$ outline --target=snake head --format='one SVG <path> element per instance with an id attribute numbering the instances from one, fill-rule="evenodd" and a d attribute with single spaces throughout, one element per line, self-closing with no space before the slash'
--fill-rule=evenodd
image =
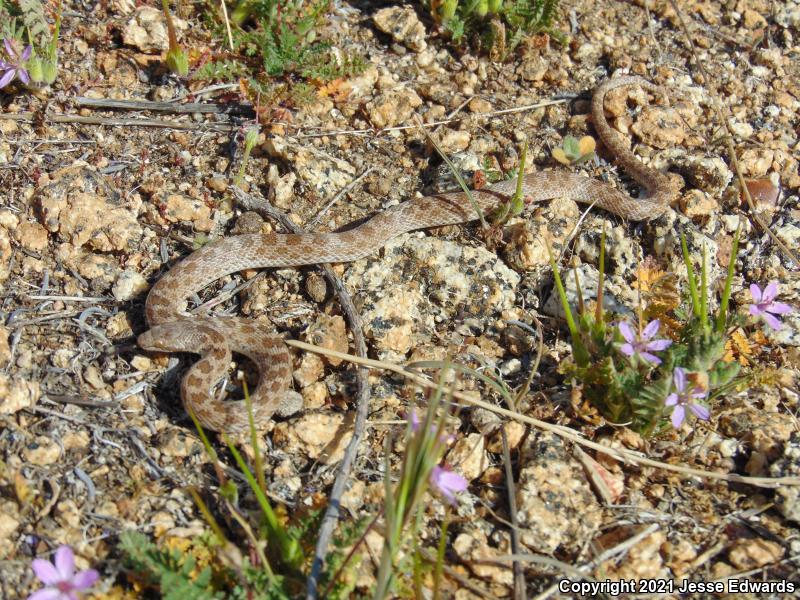
<path id="1" fill-rule="evenodd" d="M 137 343 L 144 350 L 160 352 L 168 352 L 181 351 L 181 348 L 177 348 L 167 330 L 165 331 L 163 327 L 157 326 L 141 334 L 137 338 Z"/>

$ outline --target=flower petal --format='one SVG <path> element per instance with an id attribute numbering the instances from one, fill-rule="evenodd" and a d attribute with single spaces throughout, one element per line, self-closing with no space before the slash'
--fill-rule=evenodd
<path id="1" fill-rule="evenodd" d="M 93 569 L 89 569 L 77 573 L 72 579 L 72 585 L 77 590 L 84 590 L 90 588 L 100 577 L 99 572 Z"/>
<path id="2" fill-rule="evenodd" d="M 7 70 L 0 79 L 0 88 L 5 87 L 13 81 L 16 72 L 13 68 Z"/>
<path id="3" fill-rule="evenodd" d="M 634 356 L 632 355 L 636 352 L 635 351 L 634 347 L 629 343 L 625 343 L 627 344 L 622 344 L 619 349 L 623 354 L 629 357 Z"/>
<path id="4" fill-rule="evenodd" d="M 649 340 L 655 336 L 659 329 L 660 325 L 660 320 L 656 319 L 648 324 L 645 328 L 642 334 L 642 340 Z"/>
<path id="5" fill-rule="evenodd" d="M 632 343 L 637 339 L 630 325 L 626 322 L 622 322 L 617 326 L 624 339 L 629 343 Z"/>
<path id="6" fill-rule="evenodd" d="M 673 380 L 676 388 L 678 392 L 683 392 L 686 387 L 686 374 L 683 368 L 679 367 L 676 367 L 673 374 Z"/>
<path id="7" fill-rule="evenodd" d="M 709 420 L 710 416 L 710 412 L 708 408 L 702 405 L 693 403 L 688 405 L 692 412 L 697 418 L 705 421 Z"/>
<path id="8" fill-rule="evenodd" d="M 655 340 L 651 341 L 646 344 L 645 348 L 651 352 L 662 351 L 671 346 L 672 342 L 671 340 L 661 339 L 663 340 Z"/>
<path id="9" fill-rule="evenodd" d="M 749 306 L 749 314 L 753 316 L 757 316 L 761 314 L 763 311 L 761 307 L 757 304 L 752 304 L 750 305 Z"/>
<path id="10" fill-rule="evenodd" d="M 22 53 L 21 58 L 21 62 L 24 62 L 29 60 L 31 56 L 32 52 L 32 47 L 33 46 L 30 45 L 26 46 Z"/>
<path id="11" fill-rule="evenodd" d="M 676 405 L 672 413 L 671 420 L 672 424 L 675 429 L 679 429 L 685 417 L 685 411 L 684 406 L 680 405 Z"/>
<path id="12" fill-rule="evenodd" d="M 22 84 L 28 85 L 30 82 L 30 77 L 27 70 L 22 68 L 18 68 L 17 71 L 17 75 L 19 79 L 24 83 Z"/>
<path id="13" fill-rule="evenodd" d="M 648 352 L 641 352 L 640 355 L 643 359 L 655 365 L 659 365 L 663 362 L 660 358 Z"/>
<path id="14" fill-rule="evenodd" d="M 64 596 L 63 596 L 62 592 L 55 588 L 49 587 L 37 591 L 30 595 L 27 600 L 62 600 Z"/>
<path id="15" fill-rule="evenodd" d="M 676 393 L 672 393 L 667 396 L 667 397 L 665 401 L 665 406 L 673 406 L 677 404 L 678 400 L 678 396 Z"/>
<path id="16" fill-rule="evenodd" d="M 784 303 L 778 302 L 773 302 L 768 305 L 765 310 L 771 313 L 776 314 L 787 314 L 793 312 L 793 307 Z"/>
<path id="17" fill-rule="evenodd" d="M 782 327 L 782 325 L 778 318 L 769 313 L 764 310 L 761 315 L 769 326 L 774 330 L 780 330 Z"/>
<path id="18" fill-rule="evenodd" d="M 68 580 L 72 578 L 75 571 L 74 558 L 74 554 L 70 546 L 62 545 L 56 550 L 54 562 L 56 569 L 62 577 L 62 580 Z"/>
<path id="19" fill-rule="evenodd" d="M 13 46 L 8 38 L 4 38 L 4 45 L 6 53 L 9 58 L 13 60 L 17 56 Z"/>
<path id="20" fill-rule="evenodd" d="M 762 300 L 762 292 L 759 286 L 753 283 L 749 287 L 754 303 L 760 303 Z"/>
<path id="21" fill-rule="evenodd" d="M 777 281 L 771 281 L 766 287 L 763 292 L 761 302 L 767 303 L 770 302 L 776 298 L 778 293 L 778 285 Z"/>
<path id="22" fill-rule="evenodd" d="M 54 585 L 59 583 L 63 580 L 55 567 L 50 561 L 43 559 L 34 559 L 31 566 L 37 578 L 46 585 Z"/>

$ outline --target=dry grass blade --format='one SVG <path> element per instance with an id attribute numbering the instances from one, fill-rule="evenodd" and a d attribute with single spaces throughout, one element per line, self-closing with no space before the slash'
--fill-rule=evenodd
<path id="1" fill-rule="evenodd" d="M 583 438 L 573 430 L 511 411 L 457 392 L 453 392 L 453 397 L 458 400 L 555 434 L 563 438 L 606 455 L 620 462 L 636 464 L 645 467 L 650 467 L 705 479 L 721 480 L 749 485 L 762 488 L 772 489 L 784 486 L 800 486 L 800 477 L 782 477 L 776 478 L 743 476 L 735 474 L 720 473 L 671 464 L 647 458 L 627 450 L 610 448 Z M 308 351 L 337 358 L 369 367 L 394 372 L 425 387 L 435 389 L 436 384 L 423 376 L 410 372 L 400 365 L 356 356 L 331 350 L 296 340 L 286 340 L 287 345 Z"/>

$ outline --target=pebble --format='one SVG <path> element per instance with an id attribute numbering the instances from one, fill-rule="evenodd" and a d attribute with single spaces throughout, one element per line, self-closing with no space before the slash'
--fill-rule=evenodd
<path id="1" fill-rule="evenodd" d="M 149 289 L 150 285 L 140 272 L 130 269 L 125 269 L 118 274 L 117 279 L 112 288 L 112 293 L 115 299 L 122 302 L 131 300 L 143 294 Z"/>
<path id="2" fill-rule="evenodd" d="M 446 456 L 446 461 L 457 472 L 465 477 L 468 481 L 472 481 L 480 477 L 484 469 L 488 466 L 489 462 L 485 452 L 485 441 L 483 435 L 476 433 L 472 433 L 458 440 L 448 452 Z"/>
<path id="3" fill-rule="evenodd" d="M 8 375 L 0 373 L 0 414 L 13 414 L 23 409 L 33 407 L 38 401 L 41 394 L 39 381 L 31 381 L 21 378 L 12 379 Z"/>
<path id="4" fill-rule="evenodd" d="M 374 14 L 373 21 L 378 29 L 383 32 L 391 35 L 394 40 L 417 52 L 422 52 L 427 48 L 426 33 L 413 8 L 409 6 L 396 6 L 381 9 Z"/>
<path id="5" fill-rule="evenodd" d="M 327 465 L 336 463 L 342 458 L 344 451 L 352 436 L 352 426 L 341 414 L 333 414 L 311 413 L 300 417 L 290 422 L 277 423 L 273 432 L 273 442 L 286 453 L 303 455 L 311 459 Z"/>
<path id="6" fill-rule="evenodd" d="M 149 6 L 142 6 L 137 9 L 135 13 L 126 23 L 122 32 L 122 39 L 124 44 L 135 47 L 144 53 L 158 53 L 165 52 L 168 47 L 168 36 L 165 17 L 162 10 Z M 177 30 L 182 31 L 188 29 L 188 24 L 173 13 L 172 20 Z"/>

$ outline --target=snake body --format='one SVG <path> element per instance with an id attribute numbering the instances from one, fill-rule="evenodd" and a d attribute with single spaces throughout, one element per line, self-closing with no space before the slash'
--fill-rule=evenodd
<path id="1" fill-rule="evenodd" d="M 413 199 L 387 209 L 354 229 L 335 233 L 275 234 L 246 234 L 218 240 L 196 251 L 170 270 L 153 286 L 146 300 L 146 317 L 151 329 L 138 336 L 138 343 L 144 350 L 199 353 L 202 357 L 186 372 L 181 385 L 181 396 L 185 407 L 192 410 L 204 427 L 215 431 L 238 432 L 250 427 L 244 400 L 224 401 L 214 396 L 213 388 L 226 374 L 234 351 L 247 356 L 259 368 L 259 381 L 251 396 L 256 426 L 262 428 L 279 407 L 297 403 L 297 393 L 291 390 L 291 359 L 287 347 L 279 336 L 241 318 L 189 315 L 186 298 L 219 278 L 246 269 L 295 266 L 355 261 L 371 254 L 397 235 L 414 230 L 468 222 L 479 217 L 465 193 L 457 192 Z M 637 200 L 601 181 L 564 171 L 550 171 L 525 175 L 522 189 L 527 201 L 534 202 L 563 197 L 597 206 L 632 221 L 650 220 L 663 214 L 679 191 L 669 177 L 641 163 L 605 119 L 603 101 L 607 91 L 621 86 L 638 85 L 657 93 L 657 87 L 638 77 L 608 79 L 596 89 L 592 101 L 592 119 L 598 135 L 623 167 L 647 192 L 645 197 Z M 507 180 L 473 192 L 474 200 L 483 212 L 491 211 L 516 192 L 516 180 Z"/>

